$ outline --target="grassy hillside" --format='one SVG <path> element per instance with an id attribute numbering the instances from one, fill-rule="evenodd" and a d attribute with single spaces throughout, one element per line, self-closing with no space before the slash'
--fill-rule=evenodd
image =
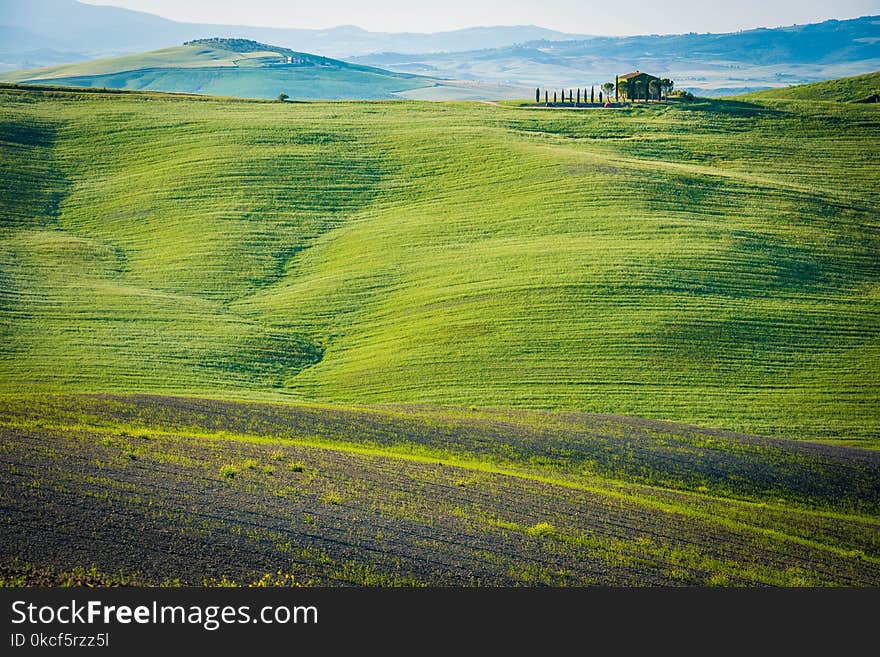
<path id="1" fill-rule="evenodd" d="M 139 54 L 9 73 L 2 76 L 5 81 L 29 84 L 52 84 L 68 86 L 137 90 L 150 90 L 259 98 L 275 98 L 282 91 L 294 99 L 387 98 L 398 92 L 434 85 L 434 80 L 403 73 L 395 73 L 367 66 L 362 66 L 241 39 L 202 39 L 179 46 Z"/>
<path id="2" fill-rule="evenodd" d="M 550 408 L 633 415 L 786 437 L 876 439 L 880 430 L 880 233 L 876 176 L 880 127 L 876 106 L 754 100 L 601 111 L 534 110 L 473 104 L 386 103 L 256 103 L 177 98 L 153 94 L 81 94 L 8 89 L 0 91 L 0 197 L 0 332 L 0 387 L 4 391 L 150 391 L 341 402 L 401 402 Z"/>
<path id="3" fill-rule="evenodd" d="M 858 102 L 880 94 L 880 71 L 868 74 L 795 86 L 789 88 L 757 92 L 748 96 L 753 99 L 806 100 L 820 100 L 844 102 Z"/>

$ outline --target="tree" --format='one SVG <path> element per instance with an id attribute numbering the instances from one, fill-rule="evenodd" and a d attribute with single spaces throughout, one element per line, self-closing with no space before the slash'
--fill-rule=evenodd
<path id="1" fill-rule="evenodd" d="M 582 89 L 578 88 L 577 93 L 577 104 L 580 104 L 581 102 L 581 90 Z"/>
<path id="2" fill-rule="evenodd" d="M 286 93 L 281 93 L 277 96 L 277 100 L 280 102 L 285 102 L 289 97 Z"/>
<path id="3" fill-rule="evenodd" d="M 536 92 L 535 99 L 536 104 L 540 102 L 540 88 L 536 88 Z"/>
<path id="4" fill-rule="evenodd" d="M 602 89 L 605 93 L 605 96 L 610 98 L 612 92 L 615 88 L 615 84 L 611 82 L 607 82 L 602 85 Z"/>
<path id="5" fill-rule="evenodd" d="M 603 92 L 600 89 L 598 96 L 600 105 L 601 104 L 603 103 Z"/>
<path id="6" fill-rule="evenodd" d="M 660 84 L 661 81 L 657 79 L 651 79 L 648 84 L 648 91 L 650 96 L 655 100 L 659 99 L 659 95 L 661 87 Z"/>
<path id="7" fill-rule="evenodd" d="M 556 104 L 557 102 L 557 93 L 558 92 L 554 91 L 553 103 Z"/>
<path id="8" fill-rule="evenodd" d="M 615 91 L 615 100 L 618 101 L 619 99 L 619 76 L 615 76 L 615 85 L 614 87 Z"/>
<path id="9" fill-rule="evenodd" d="M 668 99 L 669 95 L 672 91 L 674 87 L 674 83 L 671 79 L 663 78 L 660 83 L 661 89 L 665 97 Z"/>
<path id="10" fill-rule="evenodd" d="M 545 88 L 544 97 L 545 103 L 549 104 L 549 93 Z"/>
<path id="11" fill-rule="evenodd" d="M 592 105 L 595 101 L 595 87 L 591 85 L 590 102 Z"/>

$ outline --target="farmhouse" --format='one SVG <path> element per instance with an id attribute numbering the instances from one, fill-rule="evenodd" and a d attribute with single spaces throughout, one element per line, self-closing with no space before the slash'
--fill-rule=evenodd
<path id="1" fill-rule="evenodd" d="M 661 80 L 657 77 L 637 70 L 617 77 L 617 97 L 630 100 L 649 99 L 659 99 L 659 95 L 661 91 Z"/>

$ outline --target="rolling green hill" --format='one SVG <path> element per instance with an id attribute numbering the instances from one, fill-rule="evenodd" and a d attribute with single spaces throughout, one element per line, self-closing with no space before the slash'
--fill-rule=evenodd
<path id="1" fill-rule="evenodd" d="M 880 95 L 880 71 L 868 74 L 790 87 L 783 89 L 769 90 L 750 94 L 749 98 L 760 99 L 817 100 L 822 100 L 844 102 L 859 102 Z"/>
<path id="2" fill-rule="evenodd" d="M 399 92 L 438 85 L 440 81 L 404 73 L 395 73 L 372 67 L 353 64 L 242 39 L 201 39 L 178 46 L 139 54 L 9 73 L 3 76 L 3 80 L 26 84 L 51 84 L 69 86 L 136 90 L 151 90 L 258 98 L 274 98 L 283 92 L 294 99 L 367 99 L 388 98 Z"/>
<path id="3" fill-rule="evenodd" d="M 876 439 L 880 430 L 880 195 L 876 183 L 880 123 L 876 106 L 767 100 L 717 101 L 605 111 L 540 110 L 461 103 L 382 102 L 281 104 L 174 97 L 151 93 L 106 94 L 0 89 L 0 238 L 0 388 L 4 391 L 173 392 L 220 397 L 547 408 L 633 415 L 793 438 Z"/>

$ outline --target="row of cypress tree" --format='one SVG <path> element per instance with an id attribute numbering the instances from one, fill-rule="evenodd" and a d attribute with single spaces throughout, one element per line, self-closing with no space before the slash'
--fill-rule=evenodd
<path id="1" fill-rule="evenodd" d="M 543 90 L 543 102 L 549 104 L 569 103 L 577 105 L 584 104 L 588 104 L 603 103 L 610 99 L 611 93 L 616 86 L 611 83 L 606 83 L 597 91 L 595 86 L 583 90 L 579 88 L 575 90 L 571 89 L 567 89 L 567 101 L 566 98 L 566 90 L 556 91 Z M 535 103 L 541 103 L 542 90 L 539 86 L 535 92 Z"/>
<path id="2" fill-rule="evenodd" d="M 638 88 L 626 81 L 621 86 L 621 82 L 617 76 L 614 83 L 608 82 L 601 85 L 597 94 L 595 86 L 590 87 L 588 95 L 587 89 L 577 90 L 568 89 L 568 97 L 566 101 L 566 90 L 562 89 L 558 94 L 556 90 L 551 91 L 546 89 L 543 92 L 543 102 L 549 105 L 552 93 L 552 104 L 568 103 L 576 105 L 583 103 L 595 104 L 597 97 L 600 104 L 611 99 L 613 93 L 615 101 L 619 100 L 621 93 L 627 98 L 644 98 L 647 102 L 649 95 L 658 100 L 662 100 L 664 93 L 667 97 L 674 87 L 674 81 L 665 78 L 657 82 L 657 88 Z M 539 86 L 535 92 L 535 101 L 538 105 L 541 101 L 542 90 Z"/>

